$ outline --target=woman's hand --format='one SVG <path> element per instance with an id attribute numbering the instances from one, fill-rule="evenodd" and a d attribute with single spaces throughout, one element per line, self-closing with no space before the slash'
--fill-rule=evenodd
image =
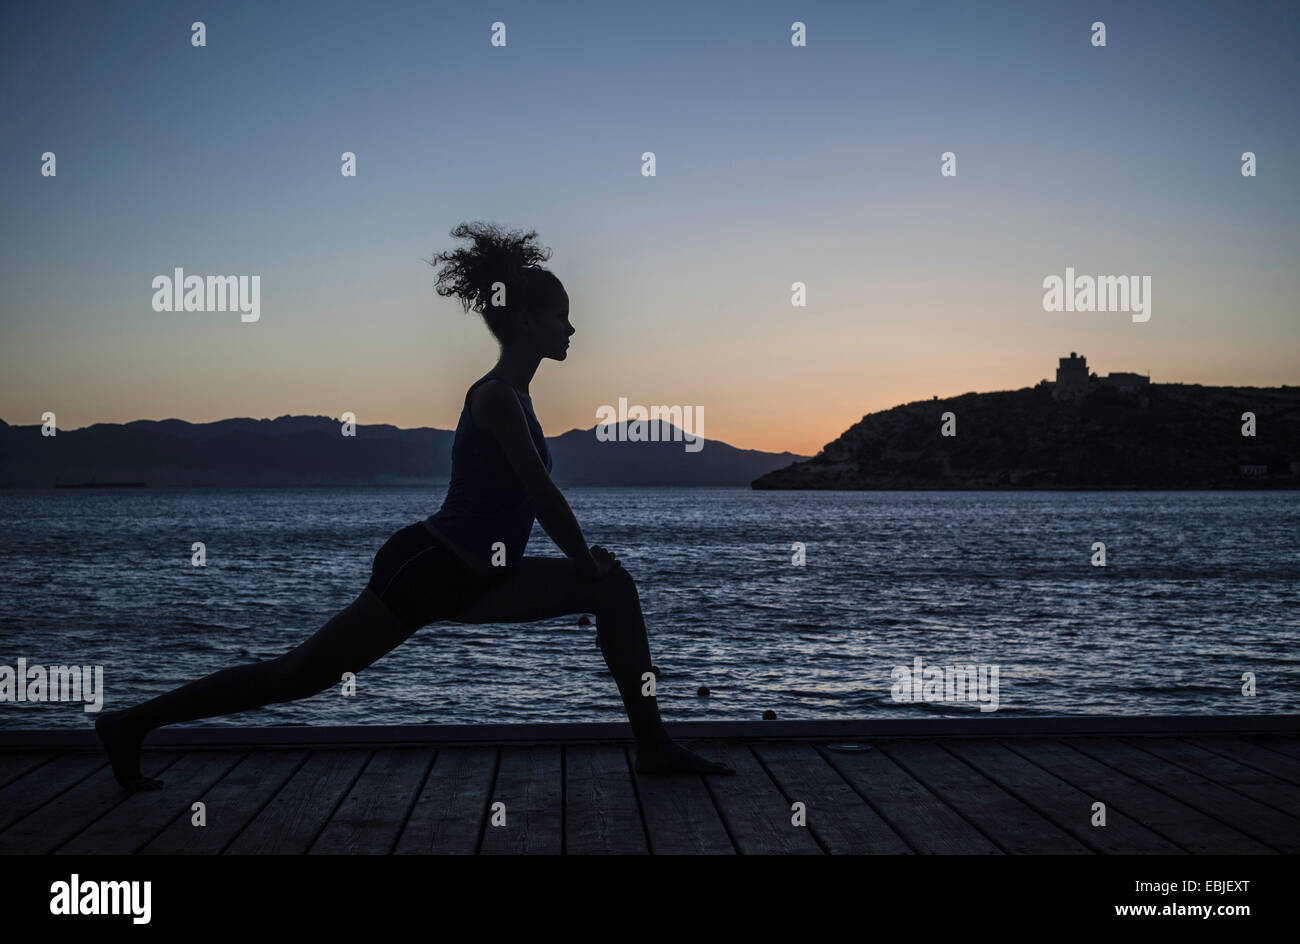
<path id="1" fill-rule="evenodd" d="M 615 555 L 599 545 L 593 545 L 589 550 L 590 564 L 586 566 L 579 565 L 579 575 L 584 579 L 591 581 L 600 580 L 621 565 Z"/>

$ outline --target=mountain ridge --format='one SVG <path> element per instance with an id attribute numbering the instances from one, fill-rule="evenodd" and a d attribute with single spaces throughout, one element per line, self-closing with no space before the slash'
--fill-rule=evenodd
<path id="1" fill-rule="evenodd" d="M 98 481 L 142 481 L 151 486 L 192 487 L 390 485 L 439 485 L 448 482 L 454 431 L 427 427 L 404 429 L 388 424 L 356 425 L 356 437 L 341 436 L 342 421 L 325 416 L 286 415 L 272 419 L 230 418 L 199 424 L 177 419 L 137 420 L 121 424 L 99 423 L 43 437 L 40 425 L 13 426 L 0 419 L 0 487 L 49 487 Z M 746 486 L 754 477 L 803 457 L 790 452 L 776 453 L 742 449 L 712 439 L 698 452 L 685 452 L 680 430 L 663 422 L 658 442 L 598 442 L 595 429 L 574 429 L 547 439 L 554 461 L 554 477 L 559 485 Z"/>

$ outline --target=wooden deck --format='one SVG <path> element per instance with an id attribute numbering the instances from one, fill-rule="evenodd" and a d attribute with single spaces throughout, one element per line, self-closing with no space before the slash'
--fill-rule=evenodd
<path id="1" fill-rule="evenodd" d="M 161 731 L 146 752 L 145 771 L 166 781 L 160 792 L 128 795 L 118 788 L 87 732 L 0 732 L 0 854 L 610 854 L 944 854 L 1260 854 L 1300 852 L 1300 728 L 1295 719 L 1205 719 L 1054 719 L 1031 721 L 795 723 L 671 725 L 676 735 L 738 770 L 735 778 L 637 775 L 619 725 L 496 726 L 489 728 L 192 728 Z M 1106 804 L 1106 826 L 1093 826 L 1093 803 Z M 192 805 L 206 805 L 206 826 L 192 825 Z M 791 823 L 797 802 L 806 808 L 806 827 Z M 504 803 L 504 826 L 493 823 L 494 805 Z"/>

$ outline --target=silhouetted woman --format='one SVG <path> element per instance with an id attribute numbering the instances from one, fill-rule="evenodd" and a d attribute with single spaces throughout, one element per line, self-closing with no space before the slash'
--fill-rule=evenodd
<path id="1" fill-rule="evenodd" d="M 652 661 L 638 596 L 632 577 L 609 551 L 588 544 L 564 497 L 550 477 L 551 457 L 527 390 L 542 358 L 565 361 L 571 335 L 568 296 L 558 278 L 541 266 L 551 253 L 536 244 L 536 232 L 506 232 L 496 226 L 477 223 L 457 225 L 451 236 L 471 240 L 473 245 L 439 254 L 430 262 L 441 267 L 436 285 L 439 295 L 459 297 L 465 309 L 480 313 L 501 347 L 497 365 L 469 388 L 454 437 L 451 482 L 439 512 L 398 531 L 377 551 L 368 585 L 361 595 L 298 647 L 276 659 L 225 669 L 132 708 L 103 714 L 95 724 L 119 783 L 131 790 L 160 788 L 162 782 L 140 775 L 141 740 L 154 728 L 309 697 L 341 682 L 344 672 L 359 672 L 431 622 L 518 623 L 586 612 L 595 613 L 598 643 L 619 690 L 636 739 L 638 770 L 645 773 L 689 772 L 730 775 L 728 766 L 707 761 L 673 742 L 663 726 L 655 698 L 640 694 Z M 523 556 L 535 517 L 565 555 L 564 559 Z"/>

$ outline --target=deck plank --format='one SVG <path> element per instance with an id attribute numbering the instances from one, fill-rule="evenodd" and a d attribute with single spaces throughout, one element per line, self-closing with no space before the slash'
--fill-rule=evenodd
<path id="1" fill-rule="evenodd" d="M 306 852 L 362 769 L 371 752 L 363 749 L 315 751 L 225 850 L 225 854 L 302 854 Z"/>
<path id="2" fill-rule="evenodd" d="M 933 742 L 903 741 L 884 745 L 885 752 L 914 778 L 988 836 L 995 837 L 996 843 L 1009 854 L 1032 855 L 1088 854 L 1090 850 L 1077 839 L 968 765 Z"/>
<path id="3" fill-rule="evenodd" d="M 1066 781 L 1044 770 L 995 741 L 955 739 L 943 745 L 947 750 L 979 769 L 983 774 L 1096 851 L 1109 854 L 1151 854 L 1184 855 L 1186 851 L 1117 810 L 1108 810 L 1105 828 L 1092 825 L 1092 797 Z"/>
<path id="4" fill-rule="evenodd" d="M 0 790 L 0 830 L 7 828 L 90 775 L 107 767 L 107 762 L 102 754 L 83 752 L 67 752 L 59 755 L 48 763 L 29 772 Z"/>
<path id="5" fill-rule="evenodd" d="M 57 754 L 52 751 L 6 751 L 0 754 L 0 788 L 5 786 L 29 773 L 37 767 L 54 758 Z"/>
<path id="6" fill-rule="evenodd" d="M 561 749 L 549 745 L 524 748 L 502 748 L 487 821 L 480 849 L 481 854 L 561 854 L 563 846 Z M 493 825 L 491 807 L 497 803 L 504 804 L 505 825 Z"/>
<path id="7" fill-rule="evenodd" d="M 735 771 L 735 776 L 709 777 L 706 781 L 738 852 L 744 854 L 820 855 L 823 851 L 807 827 L 793 825 L 792 801 L 787 800 L 747 745 L 710 743 L 703 751 L 710 759 L 729 764 Z"/>
<path id="8" fill-rule="evenodd" d="M 427 748 L 389 748 L 377 750 L 354 785 L 309 850 L 309 854 L 388 854 L 396 843 L 434 757 L 434 752 Z"/>
<path id="9" fill-rule="evenodd" d="M 1285 813 L 1300 817 L 1300 787 L 1223 756 L 1211 753 L 1181 739 L 1143 737 L 1126 741 L 1135 747 L 1157 755 L 1181 766 L 1198 772 L 1209 779 Z"/>
<path id="10" fill-rule="evenodd" d="M 734 854 L 735 849 L 709 792 L 700 776 L 683 774 L 665 775 L 649 775 L 633 772 L 644 817 L 651 851 L 656 854 Z"/>
<path id="11" fill-rule="evenodd" d="M 1235 829 L 1274 850 L 1293 854 L 1300 851 L 1300 822 L 1259 802 L 1236 793 L 1196 772 L 1188 770 L 1118 739 L 1073 742 L 1076 749 L 1107 765 L 1120 768 L 1129 776 Z"/>
<path id="12" fill-rule="evenodd" d="M 862 795 L 867 797 L 885 819 L 914 849 L 923 854 L 1001 854 L 1001 850 L 939 798 L 877 748 L 867 752 L 848 754 L 818 752 Z"/>
<path id="13" fill-rule="evenodd" d="M 1198 854 L 1265 854 L 1273 851 L 1251 838 L 1121 772 L 1114 770 L 1063 741 L 1018 738 L 1004 743 L 1007 747 L 1088 794 L 1092 800 L 1105 803 L 1108 809 L 1113 807 L 1190 852 Z"/>
<path id="14" fill-rule="evenodd" d="M 811 745 L 804 743 L 755 744 L 755 751 L 785 795 L 806 805 L 808 828 L 830 854 L 911 854 L 912 850 L 867 802 L 863 800 Z"/>
<path id="15" fill-rule="evenodd" d="M 1268 749 L 1295 759 L 1300 760 L 1300 737 L 1277 735 L 1254 735 L 1245 739 L 1251 742 Z"/>
<path id="16" fill-rule="evenodd" d="M 102 764 L 98 769 L 0 832 L 0 854 L 21 853 L 49 854 L 131 796 L 117 784 L 107 764 Z M 144 768 L 152 773 L 159 772 L 165 775 L 170 766 L 183 756 L 182 752 L 160 752 L 146 751 Z"/>
<path id="17" fill-rule="evenodd" d="M 497 762 L 497 749 L 485 747 L 440 748 L 428 777 L 407 821 L 394 851 L 398 854 L 451 854 L 474 855 L 477 851 Z"/>
<path id="18" fill-rule="evenodd" d="M 132 854 L 179 816 L 191 809 L 192 805 L 247 754 L 242 751 L 195 751 L 187 754 L 168 767 L 161 790 L 134 793 L 85 828 L 57 850 L 57 854 Z"/>
<path id="19" fill-rule="evenodd" d="M 306 750 L 254 750 L 215 784 L 198 797 L 206 806 L 206 826 L 194 826 L 191 810 L 187 808 L 141 850 L 142 854 L 218 854 L 237 836 L 309 756 Z"/>
<path id="20" fill-rule="evenodd" d="M 1273 776 L 1295 785 L 1300 785 L 1300 761 L 1278 752 L 1260 742 L 1232 737 L 1188 737 L 1189 742 L 1208 751 L 1269 773 Z"/>
<path id="21" fill-rule="evenodd" d="M 565 749 L 565 849 L 567 854 L 646 854 L 649 850 L 625 747 L 615 745 L 574 745 Z"/>

